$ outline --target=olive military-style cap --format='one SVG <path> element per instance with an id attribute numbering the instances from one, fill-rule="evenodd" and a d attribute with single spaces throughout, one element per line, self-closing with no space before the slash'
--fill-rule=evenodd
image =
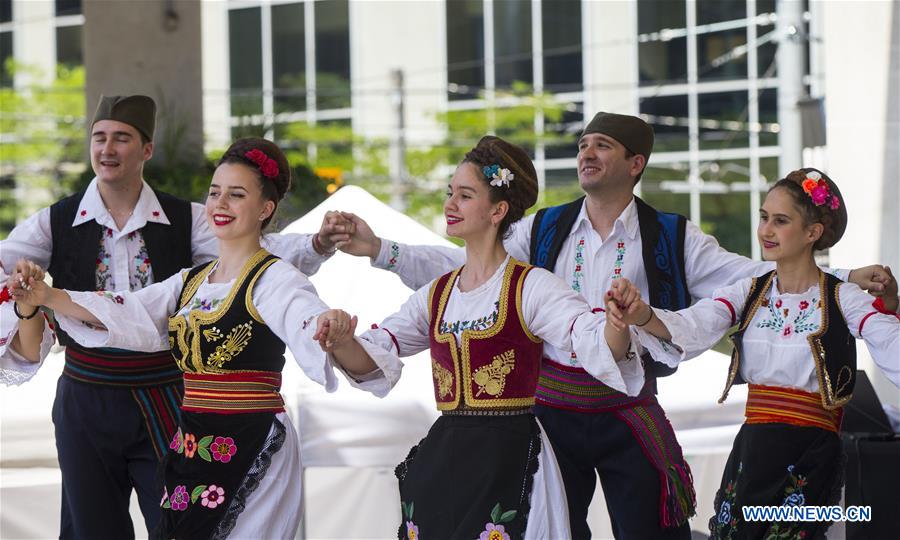
<path id="1" fill-rule="evenodd" d="M 597 133 L 609 136 L 619 142 L 634 154 L 640 154 L 649 160 L 654 141 L 654 133 L 652 127 L 640 118 L 634 116 L 603 112 L 598 112 L 590 122 L 584 128 L 582 136 L 592 133 Z"/>
<path id="2" fill-rule="evenodd" d="M 122 122 L 130 125 L 139 131 L 148 141 L 152 141 L 155 128 L 156 105 L 153 99 L 144 95 L 116 96 L 101 96 L 91 124 L 92 126 L 97 122 L 103 120 L 112 120 Z"/>

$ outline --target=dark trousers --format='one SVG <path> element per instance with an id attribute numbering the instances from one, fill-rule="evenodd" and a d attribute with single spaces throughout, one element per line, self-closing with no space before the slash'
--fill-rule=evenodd
<path id="1" fill-rule="evenodd" d="M 135 534 L 129 511 L 129 505 L 132 489 L 136 490 L 147 529 L 152 531 L 160 517 L 159 505 L 162 491 L 157 485 L 157 459 L 150 441 L 142 414 L 129 389 L 110 388 L 78 382 L 64 376 L 59 379 L 52 415 L 54 424 L 59 463 L 62 476 L 61 539 L 131 539 Z"/>
<path id="2" fill-rule="evenodd" d="M 644 454 L 630 427 L 613 413 L 581 413 L 537 405 L 533 408 L 552 444 L 562 475 L 566 490 L 572 537 L 579 540 L 592 538 L 587 521 L 588 509 L 595 490 L 597 474 L 599 475 L 615 537 L 621 540 L 648 540 L 691 539 L 689 523 L 673 528 L 660 528 L 660 474 Z"/>

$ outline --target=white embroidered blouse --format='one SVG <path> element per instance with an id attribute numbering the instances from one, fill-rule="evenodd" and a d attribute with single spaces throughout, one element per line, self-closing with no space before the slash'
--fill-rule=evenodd
<path id="1" fill-rule="evenodd" d="M 740 374 L 747 383 L 792 388 L 817 394 L 819 386 L 814 362 L 807 337 L 820 328 L 822 315 L 819 286 L 815 285 L 801 294 L 779 293 L 776 276 L 769 292 L 747 327 L 743 339 L 744 350 L 740 365 Z M 636 333 L 642 343 L 658 361 L 674 366 L 709 349 L 736 323 L 745 305 L 752 279 L 746 279 L 715 291 L 712 298 L 704 299 L 686 309 L 674 312 L 654 308 L 654 312 L 666 326 L 673 338 L 669 341 L 662 341 L 639 328 Z M 894 384 L 900 387 L 900 319 L 895 315 L 878 312 L 873 306 L 873 298 L 853 283 L 841 283 L 838 290 L 838 302 L 852 336 L 865 342 L 874 361 Z M 839 320 L 840 314 L 832 314 L 832 321 Z"/>
<path id="2" fill-rule="evenodd" d="M 644 383 L 642 363 L 632 348 L 626 360 L 616 363 L 604 337 L 605 316 L 601 313 L 592 313 L 589 305 L 563 281 L 544 269 L 536 268 L 527 273 L 522 292 L 522 310 L 524 322 L 530 332 L 545 341 L 545 347 L 551 346 L 568 354 L 574 350 L 586 360 L 583 366 L 586 371 L 609 386 L 630 395 L 637 395 Z M 399 357 L 406 357 L 429 348 L 429 299 L 430 283 L 417 290 L 403 305 L 398 312 L 388 317 L 375 329 L 366 331 L 359 338 L 387 350 L 396 351 Z M 489 327 L 496 321 L 504 271 L 510 259 L 508 255 L 506 259 L 487 281 L 475 289 L 463 293 L 455 282 L 447 303 L 441 327 L 452 332 L 458 340 L 465 329 L 481 330 Z"/>

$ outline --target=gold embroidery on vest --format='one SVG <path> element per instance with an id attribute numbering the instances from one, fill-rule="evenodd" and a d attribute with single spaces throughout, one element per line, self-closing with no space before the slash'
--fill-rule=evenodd
<path id="1" fill-rule="evenodd" d="M 242 352 L 249 342 L 252 336 L 252 321 L 248 321 L 233 328 L 226 337 L 224 342 L 216 348 L 215 352 L 209 356 L 206 363 L 217 368 L 222 368 L 224 363 L 229 361 Z"/>
<path id="2" fill-rule="evenodd" d="M 204 329 L 202 333 L 207 342 L 215 342 L 223 337 L 221 331 L 217 327 L 213 327 L 205 330 Z"/>
<path id="3" fill-rule="evenodd" d="M 494 356 L 491 364 L 483 366 L 475 370 L 472 377 L 473 380 L 479 387 L 475 397 L 480 396 L 482 392 L 486 392 L 490 395 L 496 397 L 502 395 L 505 385 L 506 377 L 515 367 L 515 351 L 511 349 L 501 354 Z"/>
<path id="4" fill-rule="evenodd" d="M 438 382 L 438 393 L 440 398 L 443 398 L 447 395 L 451 394 L 453 381 L 453 374 L 448 370 L 432 358 L 432 366 L 433 378 Z"/>

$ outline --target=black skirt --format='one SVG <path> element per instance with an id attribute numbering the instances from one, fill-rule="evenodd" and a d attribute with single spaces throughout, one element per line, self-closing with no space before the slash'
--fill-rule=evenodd
<path id="1" fill-rule="evenodd" d="M 538 468 L 538 457 L 541 450 L 540 430 L 533 413 L 513 416 L 442 416 L 434 424 L 425 438 L 411 450 L 408 456 L 396 469 L 400 487 L 401 508 L 403 517 L 398 533 L 398 538 L 478 539 L 484 532 L 503 531 L 511 539 L 522 538 L 527 524 L 533 478 Z"/>
<path id="2" fill-rule="evenodd" d="M 744 424 L 737 435 L 715 499 L 715 514 L 709 521 L 711 539 L 797 539 L 810 540 L 824 537 L 830 522 L 782 522 L 744 521 L 742 510 L 744 506 L 828 506 L 838 504 L 843 480 L 844 457 L 839 436 L 833 432 L 817 428 L 774 423 L 770 424 Z"/>

